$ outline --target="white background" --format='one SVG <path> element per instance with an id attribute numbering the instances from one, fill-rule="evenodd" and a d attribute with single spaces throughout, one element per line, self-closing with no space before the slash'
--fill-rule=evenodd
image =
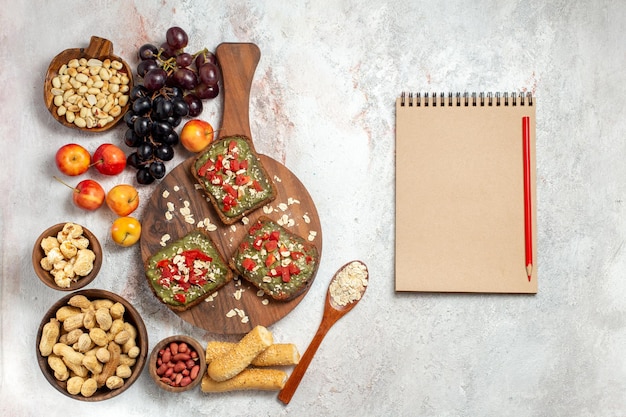
<path id="1" fill-rule="evenodd" d="M 221 416 L 271 415 L 454 416 L 624 416 L 626 412 L 626 246 L 626 158 L 624 98 L 626 94 L 626 5 L 620 0 L 576 1 L 496 0 L 420 2 L 383 0 L 286 2 L 282 1 L 58 1 L 4 2 L 0 16 L 0 135 L 2 141 L 0 230 L 1 280 L 0 414 L 16 416 L 204 415 Z M 55 151 L 66 142 L 79 142 L 93 152 L 103 142 L 123 143 L 123 126 L 101 135 L 84 135 L 57 124 L 44 107 L 42 85 L 48 62 L 63 49 L 87 46 L 92 34 L 112 40 L 115 52 L 135 66 L 137 48 L 147 42 L 162 43 L 167 27 L 181 25 L 190 34 L 190 49 L 214 48 L 222 42 L 255 42 L 263 53 L 253 83 L 250 115 L 252 134 L 258 150 L 286 164 L 306 186 L 317 205 L 323 228 L 324 252 L 316 282 L 303 302 L 289 315 L 270 327 L 277 340 L 295 342 L 303 353 L 319 324 L 327 285 L 336 268 L 352 259 L 363 259 L 371 271 L 371 285 L 364 300 L 329 332 L 289 406 L 282 405 L 273 393 L 245 392 L 210 395 L 197 391 L 176 395 L 157 389 L 145 369 L 137 383 L 113 400 L 92 404 L 71 400 L 51 388 L 36 364 L 35 337 L 42 315 L 63 293 L 45 287 L 32 271 L 30 255 L 35 238 L 51 224 L 69 220 L 84 224 L 98 235 L 105 250 L 104 266 L 91 288 L 105 288 L 124 296 L 140 310 L 147 325 L 151 346 L 163 337 L 182 332 L 203 341 L 226 338 L 190 326 L 159 304 L 146 287 L 138 246 L 127 249 L 116 247 L 107 234 L 114 215 L 105 208 L 91 214 L 71 206 L 69 190 L 53 180 Z M 401 91 L 531 91 L 537 98 L 538 255 L 539 293 L 535 296 L 400 294 L 394 293 L 394 100 Z M 218 127 L 221 119 L 220 100 L 206 105 L 202 117 Z M 117 183 L 134 181 L 132 169 L 116 179 L 89 173 L 108 189 Z M 141 187 L 141 198 L 146 202 L 153 187 Z M 172 167 L 189 155 L 180 149 Z"/>

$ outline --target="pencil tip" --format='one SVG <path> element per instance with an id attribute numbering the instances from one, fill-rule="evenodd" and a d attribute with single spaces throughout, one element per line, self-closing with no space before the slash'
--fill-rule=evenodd
<path id="1" fill-rule="evenodd" d="M 529 283 L 531 281 L 532 273 L 532 264 L 528 264 L 526 267 L 526 270 Z"/>

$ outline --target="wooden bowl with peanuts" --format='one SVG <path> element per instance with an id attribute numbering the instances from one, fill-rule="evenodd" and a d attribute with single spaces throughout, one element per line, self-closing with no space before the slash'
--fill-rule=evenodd
<path id="1" fill-rule="evenodd" d="M 55 56 L 50 63 L 45 76 L 43 93 L 45 105 L 56 120 L 64 126 L 88 132 L 103 132 L 113 127 L 122 119 L 130 106 L 130 91 L 133 85 L 132 69 L 123 59 L 113 54 L 113 45 L 109 40 L 92 35 L 88 47 L 67 49 Z"/>
<path id="2" fill-rule="evenodd" d="M 94 402 L 112 398 L 124 392 L 139 378 L 146 361 L 148 346 L 148 337 L 145 325 L 137 310 L 124 298 L 114 293 L 100 289 L 85 289 L 68 294 L 56 302 L 45 314 L 38 329 L 36 341 L 36 354 L 41 371 L 52 387 L 68 397 L 81 401 Z"/>

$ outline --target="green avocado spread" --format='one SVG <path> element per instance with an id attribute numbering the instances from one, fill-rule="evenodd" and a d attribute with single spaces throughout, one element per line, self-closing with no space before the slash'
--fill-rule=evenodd
<path id="1" fill-rule="evenodd" d="M 304 288 L 312 278 L 318 261 L 318 253 L 316 247 L 306 243 L 303 238 L 290 232 L 286 229 L 269 220 L 258 220 L 250 229 L 244 240 L 240 244 L 234 257 L 235 265 L 239 272 L 243 274 L 245 278 L 253 282 L 266 293 L 280 299 L 287 299 Z"/>
<path id="2" fill-rule="evenodd" d="M 214 246 L 210 238 L 199 231 L 194 231 L 162 249 L 149 258 L 146 267 L 146 274 L 156 294 L 164 303 L 174 306 L 185 306 L 206 295 L 210 294 L 225 283 L 231 272 Z"/>
<path id="3" fill-rule="evenodd" d="M 271 181 L 265 174 L 260 161 L 248 142 L 244 137 L 234 136 L 213 142 L 206 151 L 197 158 L 194 163 L 194 169 L 200 182 L 208 193 L 213 196 L 221 211 L 228 217 L 236 217 L 252 208 L 259 203 L 273 196 L 274 192 Z"/>

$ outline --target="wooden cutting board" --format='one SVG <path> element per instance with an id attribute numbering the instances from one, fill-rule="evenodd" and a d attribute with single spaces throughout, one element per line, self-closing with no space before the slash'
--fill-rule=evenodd
<path id="1" fill-rule="evenodd" d="M 229 226 L 223 224 L 201 190 L 196 187 L 196 181 L 190 172 L 194 156 L 181 163 L 167 174 L 157 185 L 144 210 L 142 218 L 143 231 L 140 242 L 142 258 L 145 263 L 149 257 L 163 247 L 165 235 L 172 242 L 198 227 L 207 228 L 225 258 L 230 258 L 248 230 L 248 226 L 242 222 Z M 191 324 L 217 334 L 245 334 L 257 325 L 269 326 L 284 317 L 298 305 L 307 292 L 288 302 L 274 301 L 265 296 L 258 296 L 256 288 L 237 278 L 218 291 L 217 295 L 184 312 L 174 312 Z M 266 155 L 259 156 L 277 188 L 277 199 L 247 216 L 249 224 L 253 224 L 262 214 L 284 225 L 289 230 L 311 241 L 322 255 L 322 233 L 320 220 L 314 203 L 306 188 L 290 170 L 281 163 Z M 260 56 L 260 49 L 253 43 L 225 43 L 218 46 L 216 53 L 222 71 L 224 106 L 220 137 L 239 134 L 251 137 L 249 122 L 249 101 L 251 84 Z"/>

